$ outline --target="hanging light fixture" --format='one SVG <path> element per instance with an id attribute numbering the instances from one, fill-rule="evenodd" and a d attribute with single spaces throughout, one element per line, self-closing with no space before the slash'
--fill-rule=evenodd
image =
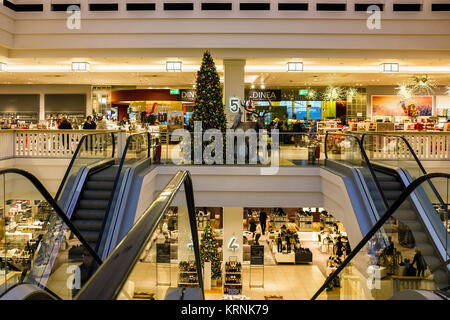
<path id="1" fill-rule="evenodd" d="M 353 100 L 353 98 L 357 95 L 358 91 L 356 88 L 348 88 L 346 93 L 347 97 L 347 99 Z"/>
<path id="2" fill-rule="evenodd" d="M 434 93 L 434 89 L 436 86 L 436 81 L 432 79 L 428 78 L 427 74 L 426 76 L 414 77 L 411 87 L 414 94 L 423 94 L 430 95 Z"/>
<path id="3" fill-rule="evenodd" d="M 403 99 L 401 100 L 406 100 L 412 97 L 414 94 L 412 89 L 411 86 L 406 83 L 402 83 L 398 85 L 396 89 L 397 91 L 397 95 L 401 97 Z"/>
<path id="4" fill-rule="evenodd" d="M 329 101 L 336 101 L 341 99 L 344 95 L 344 91 L 342 88 L 338 87 L 328 86 L 325 91 L 324 96 L 324 100 Z"/>

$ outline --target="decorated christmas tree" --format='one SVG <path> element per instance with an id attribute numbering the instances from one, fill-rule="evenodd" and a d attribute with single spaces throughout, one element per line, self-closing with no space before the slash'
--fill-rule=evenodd
<path id="1" fill-rule="evenodd" d="M 227 124 L 224 109 L 222 88 L 220 84 L 220 79 L 214 62 L 209 52 L 207 50 L 204 54 L 200 69 L 197 73 L 195 105 L 193 109 L 193 121 L 201 121 L 203 130 L 212 129 L 217 129 L 225 133 Z"/>
<path id="2" fill-rule="evenodd" d="M 204 262 L 211 262 L 211 279 L 217 279 L 221 277 L 221 268 L 220 255 L 218 251 L 219 245 L 218 241 L 216 239 L 216 235 L 209 222 L 208 222 L 204 230 L 200 244 L 200 258 L 203 266 Z"/>

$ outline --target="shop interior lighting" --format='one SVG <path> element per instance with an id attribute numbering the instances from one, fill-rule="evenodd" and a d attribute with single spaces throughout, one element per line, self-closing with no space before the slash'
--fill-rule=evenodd
<path id="1" fill-rule="evenodd" d="M 399 64 L 397 63 L 384 63 L 380 65 L 380 72 L 387 73 L 392 73 L 399 72 Z"/>
<path id="2" fill-rule="evenodd" d="M 75 72 L 86 72 L 90 70 L 90 64 L 87 62 L 72 62 L 72 71 Z"/>
<path id="3" fill-rule="evenodd" d="M 180 61 L 167 61 L 166 64 L 166 71 L 171 72 L 181 72 L 182 70 L 182 62 Z"/>
<path id="4" fill-rule="evenodd" d="M 301 62 L 288 62 L 287 65 L 287 71 L 290 72 L 302 72 L 303 70 L 303 63 Z"/>
<path id="5" fill-rule="evenodd" d="M 0 63 L 0 72 L 4 72 L 8 71 L 8 67 L 7 64 L 3 63 Z"/>
<path id="6" fill-rule="evenodd" d="M 261 89 L 265 89 L 265 85 L 263 84 L 261 84 Z"/>

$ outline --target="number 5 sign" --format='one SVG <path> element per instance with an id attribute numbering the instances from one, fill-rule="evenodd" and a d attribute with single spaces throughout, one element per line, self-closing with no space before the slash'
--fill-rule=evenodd
<path id="1" fill-rule="evenodd" d="M 240 98 L 236 97 L 230 97 L 229 102 L 230 107 L 230 111 L 233 113 L 237 113 L 239 111 L 240 103 Z"/>

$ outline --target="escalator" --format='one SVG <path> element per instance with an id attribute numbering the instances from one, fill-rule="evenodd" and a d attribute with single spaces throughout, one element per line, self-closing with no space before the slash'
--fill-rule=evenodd
<path id="1" fill-rule="evenodd" d="M 114 219 L 121 203 L 125 203 L 133 190 L 125 187 L 132 183 L 136 169 L 141 169 L 149 168 L 152 162 L 155 146 L 151 145 L 152 141 L 148 133 L 128 135 L 121 155 L 118 145 L 118 139 L 113 133 L 107 134 L 102 134 L 85 135 L 80 142 L 69 166 L 57 194 L 56 198 L 67 214 L 89 244 L 99 255 L 105 258 L 115 243 L 111 243 L 111 228 L 115 227 Z"/>
<path id="2" fill-rule="evenodd" d="M 446 229 L 443 247 L 446 251 L 443 262 L 439 261 L 434 264 L 429 264 L 429 256 L 436 248 L 426 247 L 435 245 L 440 239 L 436 239 L 430 244 L 426 239 L 432 231 L 427 229 L 425 233 L 422 227 L 422 223 L 413 219 L 413 211 L 408 203 L 413 199 L 415 192 L 421 192 L 430 185 L 447 184 L 447 193 L 440 192 L 441 200 L 448 203 L 450 192 L 450 175 L 442 173 L 430 173 L 422 176 L 410 183 L 400 194 L 395 188 L 392 193 L 388 192 L 390 204 L 388 210 L 380 218 L 337 269 L 330 275 L 322 286 L 314 295 L 312 299 L 343 300 L 378 300 L 391 299 L 395 300 L 406 299 L 410 300 L 421 299 L 448 300 L 450 284 L 449 253 L 449 237 Z M 406 224 L 416 242 L 414 246 L 403 246 L 395 241 L 401 232 L 400 223 Z M 435 230 L 441 229 L 448 226 L 448 208 L 444 220 L 434 219 L 430 227 Z M 381 181 L 392 187 L 399 182 L 383 174 L 379 174 Z M 410 261 L 403 265 L 394 263 L 402 258 Z M 424 265 L 421 256 L 426 259 Z M 395 195 L 396 199 L 390 199 Z"/>
<path id="3" fill-rule="evenodd" d="M 374 133 L 361 136 L 332 134 L 326 136 L 325 142 L 326 154 L 326 166 L 340 172 L 348 165 L 356 171 L 361 179 L 360 194 L 366 197 L 372 208 L 372 222 L 375 226 L 385 214 L 416 179 L 426 176 L 426 172 L 411 146 L 404 138 Z M 389 226 L 380 230 L 380 235 L 377 239 L 379 246 L 386 246 L 390 243 L 395 243 L 399 253 L 391 263 L 381 262 L 389 267 L 396 266 L 405 260 L 401 253 L 405 251 L 406 259 L 413 257 L 412 251 L 419 250 L 429 270 L 433 272 L 437 285 L 448 282 L 447 271 L 440 268 L 448 259 L 449 254 L 448 241 L 448 181 L 444 179 L 429 179 L 410 193 L 398 207 L 395 213 L 388 219 Z M 403 270 L 387 270 L 388 276 L 403 276 Z"/>
<path id="4" fill-rule="evenodd" d="M 28 261 L 20 272 L 6 268 L 8 264 L 2 264 L 2 271 L 5 276 L 0 286 L 0 300 L 10 300 L 107 299 L 144 299 L 151 300 L 156 299 L 181 300 L 204 299 L 203 284 L 199 251 L 199 242 L 196 222 L 194 198 L 191 179 L 188 171 L 180 171 L 170 181 L 105 261 L 102 260 L 83 237 L 81 233 L 43 186 L 32 174 L 16 169 L 0 170 L 0 178 L 2 183 L 0 209 L 4 212 L 8 207 L 1 207 L 13 197 L 33 194 L 33 199 L 40 199 L 45 205 L 43 210 L 35 213 L 36 219 L 42 222 L 42 228 L 33 233 L 32 239 L 22 246 L 24 251 L 29 250 L 28 244 L 33 243 Z M 169 241 L 163 226 L 176 210 L 179 227 L 175 241 Z M 184 260 L 191 269 L 185 272 L 179 271 L 176 278 L 172 278 L 171 255 L 174 247 L 177 258 Z M 2 233 L 6 245 L 14 245 L 5 238 L 8 233 Z M 0 254 L 3 262 L 7 259 L 6 251 Z M 15 190 L 19 182 L 22 187 L 20 193 Z"/>

